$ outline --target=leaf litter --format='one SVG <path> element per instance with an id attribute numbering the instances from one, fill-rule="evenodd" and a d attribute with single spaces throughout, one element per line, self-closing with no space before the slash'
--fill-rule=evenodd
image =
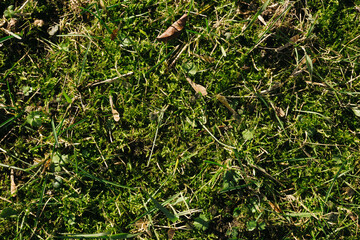
<path id="1" fill-rule="evenodd" d="M 196 93 L 200 93 L 203 95 L 201 96 L 206 96 L 207 94 L 206 88 L 203 86 L 199 84 L 197 84 L 194 82 L 188 77 L 186 77 L 186 79 L 191 86 L 195 91 Z"/>
<path id="2" fill-rule="evenodd" d="M 158 41 L 167 42 L 167 41 L 178 37 L 185 26 L 189 15 L 185 14 L 175 22 L 166 30 L 160 35 L 156 38 Z"/>

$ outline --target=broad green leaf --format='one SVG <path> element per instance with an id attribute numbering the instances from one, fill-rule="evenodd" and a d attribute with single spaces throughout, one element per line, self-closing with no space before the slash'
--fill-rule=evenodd
<path id="1" fill-rule="evenodd" d="M 8 208 L 4 208 L 1 212 L 0 214 L 0 218 L 8 218 L 13 217 L 17 215 L 17 212 L 13 209 L 9 207 Z"/>
<path id="2" fill-rule="evenodd" d="M 248 141 L 249 140 L 253 139 L 254 136 L 253 135 L 252 131 L 251 131 L 247 129 L 243 131 L 242 134 L 244 139 Z"/>
<path id="3" fill-rule="evenodd" d="M 209 219 L 204 215 L 206 214 L 199 214 L 201 215 L 197 218 L 195 218 L 195 220 L 193 224 L 195 225 L 193 226 L 199 230 L 203 230 L 204 232 L 207 228 L 208 230 L 209 224 Z"/>
<path id="4" fill-rule="evenodd" d="M 266 229 L 266 225 L 265 222 L 262 222 L 258 224 L 259 231 L 260 230 L 265 230 Z"/>
<path id="5" fill-rule="evenodd" d="M 33 91 L 32 87 L 28 86 L 23 86 L 22 89 L 24 96 L 29 96 L 32 92 Z"/>
<path id="6" fill-rule="evenodd" d="M 69 97 L 65 91 L 62 91 L 62 94 L 67 102 L 70 104 L 72 103 L 72 101 L 70 97 Z"/>
<path id="7" fill-rule="evenodd" d="M 248 231 L 252 231 L 256 229 L 257 225 L 256 221 L 249 221 L 248 223 L 247 221 L 246 227 L 247 225 L 247 229 Z"/>
<path id="8" fill-rule="evenodd" d="M 352 108 L 352 110 L 356 116 L 360 117 L 360 109 L 354 108 Z"/>
<path id="9" fill-rule="evenodd" d="M 29 113 L 26 119 L 26 122 L 33 127 L 40 127 L 42 125 L 41 114 L 37 112 L 32 112 L 30 113 Z"/>

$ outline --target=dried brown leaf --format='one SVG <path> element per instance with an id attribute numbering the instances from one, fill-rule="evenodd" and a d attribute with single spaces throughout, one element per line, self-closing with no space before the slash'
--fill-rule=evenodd
<path id="1" fill-rule="evenodd" d="M 275 105 L 275 109 L 277 116 L 282 118 L 286 116 L 286 115 L 282 108 L 280 107 L 276 107 Z"/>
<path id="2" fill-rule="evenodd" d="M 150 224 L 148 220 L 146 219 L 140 219 L 134 223 L 134 228 L 136 228 L 132 231 L 136 233 L 145 232 L 150 236 L 151 236 L 151 233 L 148 228 L 149 228 L 149 224 Z"/>
<path id="3" fill-rule="evenodd" d="M 43 163 L 43 167 L 42 174 L 46 174 L 45 173 L 50 167 L 52 160 L 52 156 L 51 158 L 49 153 L 45 153 L 45 160 L 40 161 Z"/>
<path id="4" fill-rule="evenodd" d="M 222 103 L 233 115 L 237 121 L 239 121 L 241 117 L 240 116 L 230 105 L 227 100 L 226 97 L 222 96 L 221 94 L 217 94 L 216 97 L 216 99 Z"/>
<path id="5" fill-rule="evenodd" d="M 102 9 L 103 9 L 106 13 L 107 9 L 103 1 L 104 0 L 99 0 L 99 4 Z"/>
<path id="6" fill-rule="evenodd" d="M 17 187 L 14 180 L 14 171 L 12 168 L 10 171 L 10 190 L 11 196 L 15 196 L 16 195 Z"/>
<path id="7" fill-rule="evenodd" d="M 175 234 L 175 229 L 171 228 L 170 228 L 167 233 L 168 235 L 168 239 L 171 240 L 172 240 Z"/>
<path id="8" fill-rule="evenodd" d="M 231 107 L 226 98 L 227 97 L 222 96 L 221 94 L 217 94 L 216 96 L 217 100 L 221 102 L 231 113 L 236 114 L 237 114 L 235 110 Z"/>
<path id="9" fill-rule="evenodd" d="M 121 119 L 120 118 L 118 111 L 114 109 L 112 109 L 112 112 L 114 120 L 117 122 Z"/>
<path id="10" fill-rule="evenodd" d="M 200 93 L 204 96 L 208 95 L 207 94 L 206 88 L 199 84 L 197 84 L 194 82 L 188 77 L 186 77 L 186 79 L 195 91 L 196 93 Z"/>
<path id="11" fill-rule="evenodd" d="M 294 43 L 295 43 L 300 39 L 300 35 L 298 34 L 290 38 L 290 41 Z"/>
<path id="12" fill-rule="evenodd" d="M 349 216 L 351 220 L 355 222 L 358 228 L 360 227 L 359 223 L 358 222 L 358 218 L 359 220 L 358 215 L 354 214 L 352 211 L 348 210 L 346 210 L 348 215 Z"/>
<path id="13" fill-rule="evenodd" d="M 175 22 L 164 32 L 156 38 L 157 40 L 165 42 L 174 38 L 178 37 L 181 32 L 185 26 L 188 16 L 187 14 L 184 14 L 182 17 Z"/>
<path id="14" fill-rule="evenodd" d="M 119 29 L 120 28 L 115 28 L 117 29 L 114 29 L 110 37 L 111 40 L 113 41 L 117 36 Z"/>
<path id="15" fill-rule="evenodd" d="M 113 96 L 109 95 L 109 100 L 113 116 L 114 119 L 117 123 L 120 119 L 120 117 L 118 111 L 114 109 L 113 104 L 112 97 Z"/>

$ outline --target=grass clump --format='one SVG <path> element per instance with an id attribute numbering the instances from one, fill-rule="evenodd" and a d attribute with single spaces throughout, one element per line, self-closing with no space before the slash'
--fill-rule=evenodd
<path id="1" fill-rule="evenodd" d="M 359 7 L 353 3 L 331 1 L 326 5 L 313 1 L 218 1 L 207 4 L 195 1 L 101 1 L 12 1 L 0 3 L 1 22 L 0 47 L 0 171 L 1 191 L 0 234 L 7 239 L 97 238 L 182 239 L 240 239 L 357 238 L 359 207 L 359 91 L 358 44 Z M 154 40 L 185 14 L 189 16 L 184 30 L 164 42 Z"/>

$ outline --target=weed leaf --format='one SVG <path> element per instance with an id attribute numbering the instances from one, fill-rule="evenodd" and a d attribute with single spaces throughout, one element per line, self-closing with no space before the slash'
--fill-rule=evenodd
<path id="1" fill-rule="evenodd" d="M 0 216 L 0 218 L 8 218 L 13 217 L 18 215 L 18 214 L 14 209 L 7 207 L 9 208 L 5 208 L 1 211 Z"/>
<path id="2" fill-rule="evenodd" d="M 247 229 L 248 231 L 252 231 L 256 229 L 257 223 L 256 225 L 256 221 L 250 221 L 245 225 L 247 225 Z"/>
<path id="3" fill-rule="evenodd" d="M 244 139 L 248 141 L 252 139 L 253 139 L 254 135 L 253 137 L 253 133 L 249 130 L 247 129 L 243 131 L 242 134 Z"/>
<path id="4" fill-rule="evenodd" d="M 353 109 L 352 107 L 352 110 L 356 116 L 360 117 L 360 109 L 358 109 L 354 107 Z"/>
<path id="5" fill-rule="evenodd" d="M 202 215 L 201 213 L 199 217 L 195 219 L 194 223 L 194 227 L 200 230 L 206 231 L 204 230 L 208 229 L 209 225 L 209 221 L 207 217 L 203 214 Z"/>

